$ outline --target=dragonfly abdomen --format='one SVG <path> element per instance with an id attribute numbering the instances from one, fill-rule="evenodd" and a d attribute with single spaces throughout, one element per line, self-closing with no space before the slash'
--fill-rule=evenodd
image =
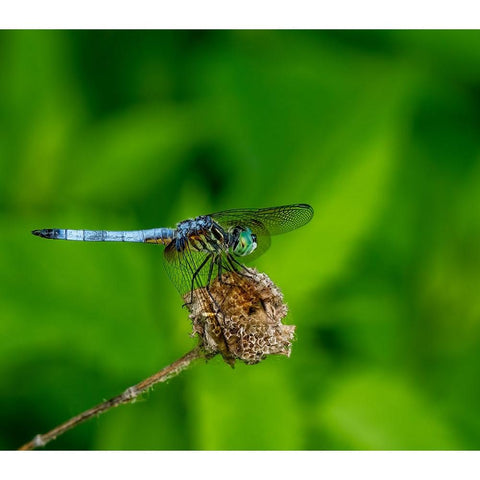
<path id="1" fill-rule="evenodd" d="M 145 243 L 168 244 L 173 239 L 174 230 L 167 228 L 155 228 L 146 230 L 126 231 L 87 230 L 61 229 L 48 229 L 34 230 L 32 234 L 45 238 L 77 241 L 106 242 L 122 242 Z"/>

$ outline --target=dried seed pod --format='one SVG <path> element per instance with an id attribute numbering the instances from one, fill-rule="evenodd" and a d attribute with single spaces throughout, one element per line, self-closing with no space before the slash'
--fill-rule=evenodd
<path id="1" fill-rule="evenodd" d="M 210 284 L 209 288 L 199 288 L 185 295 L 184 299 L 191 313 L 189 315 L 193 325 L 193 335 L 197 334 L 207 355 L 213 356 L 220 352 L 226 362 L 233 366 L 237 359 L 249 364 L 256 364 L 271 354 L 290 355 L 295 326 L 282 324 L 282 319 L 287 315 L 287 308 L 280 291 L 267 275 L 250 268 L 241 273 L 227 272 L 222 275 L 221 279 L 217 278 Z"/>

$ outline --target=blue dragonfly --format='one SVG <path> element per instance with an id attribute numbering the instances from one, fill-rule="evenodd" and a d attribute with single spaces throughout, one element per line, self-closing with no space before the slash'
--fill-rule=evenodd
<path id="1" fill-rule="evenodd" d="M 286 233 L 302 226 L 309 222 L 313 216 L 313 208 L 306 204 L 294 204 L 276 207 L 253 209 L 233 209 L 201 216 L 179 222 L 175 228 L 158 228 L 130 231 L 82 230 L 66 229 L 42 229 L 31 231 L 34 235 L 50 239 L 76 241 L 107 242 L 130 242 L 160 244 L 165 246 L 164 254 L 166 271 L 182 297 L 198 288 L 208 288 L 212 281 L 218 278 L 221 282 L 223 272 L 241 272 L 247 268 L 243 265 L 243 260 L 258 258 L 270 245 L 272 235 Z"/>

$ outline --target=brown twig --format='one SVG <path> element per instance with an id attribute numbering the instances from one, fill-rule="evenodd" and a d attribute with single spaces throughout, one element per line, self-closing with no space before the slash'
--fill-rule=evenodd
<path id="1" fill-rule="evenodd" d="M 44 434 L 38 434 L 29 442 L 20 447 L 19 450 L 32 450 L 39 447 L 42 447 L 67 431 L 86 421 L 95 416 L 97 416 L 114 407 L 134 401 L 140 395 L 144 393 L 156 383 L 163 382 L 170 378 L 177 375 L 191 364 L 195 360 L 204 356 L 202 349 L 200 347 L 196 347 L 182 357 L 153 375 L 133 386 L 126 389 L 123 393 L 112 398 L 87 410 L 72 418 Z"/>

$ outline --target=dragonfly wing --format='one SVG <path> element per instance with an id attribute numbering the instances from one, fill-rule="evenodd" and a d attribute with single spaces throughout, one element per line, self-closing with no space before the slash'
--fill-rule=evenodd
<path id="1" fill-rule="evenodd" d="M 178 252 L 173 242 L 165 248 L 164 253 L 165 262 L 164 263 L 168 276 L 174 284 L 181 295 L 194 289 L 206 286 L 209 280 L 209 276 L 216 276 L 215 265 L 211 266 L 211 254 L 207 252 L 199 252 L 190 248 L 188 242 L 184 250 Z"/>
<path id="2" fill-rule="evenodd" d="M 211 214 L 209 216 L 223 226 L 228 227 L 240 226 L 250 228 L 252 232 L 258 235 L 265 235 L 265 233 L 272 235 L 286 233 L 302 226 L 309 222 L 313 216 L 313 209 L 310 205 L 304 204 L 295 204 L 275 207 L 256 209 L 237 209 L 224 211 Z"/>
<path id="3" fill-rule="evenodd" d="M 310 221 L 313 215 L 313 208 L 305 204 L 297 204 L 259 209 L 237 209 L 224 211 L 210 214 L 211 218 L 225 228 L 237 227 L 250 228 L 257 237 L 257 249 L 251 254 L 242 258 L 243 261 L 248 261 L 256 259 L 266 251 L 270 245 L 270 235 L 274 235 L 288 232 L 304 225 Z"/>
<path id="4" fill-rule="evenodd" d="M 190 303 L 194 299 L 189 294 L 194 290 L 202 289 L 214 281 L 226 272 L 237 271 L 243 270 L 240 265 L 237 265 L 223 253 L 220 257 L 213 258 L 211 253 L 207 252 L 201 252 L 194 250 L 187 246 L 183 251 L 177 251 L 174 244 L 170 244 L 165 250 L 165 260 L 164 265 L 170 278 L 186 303 Z M 211 301 L 200 296 L 196 301 L 205 302 L 205 311 L 208 312 L 211 308 Z M 217 296 L 215 300 L 216 305 L 221 308 L 226 298 Z M 224 288 L 229 285 L 225 283 Z"/>

